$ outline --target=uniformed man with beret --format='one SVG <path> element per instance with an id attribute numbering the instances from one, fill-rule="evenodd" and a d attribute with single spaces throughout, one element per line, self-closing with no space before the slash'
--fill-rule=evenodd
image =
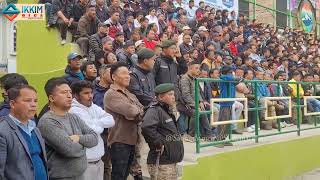
<path id="1" fill-rule="evenodd" d="M 184 151 L 183 142 L 180 135 L 178 131 L 176 119 L 170 107 L 175 104 L 174 85 L 170 83 L 165 83 L 157 86 L 155 88 L 156 97 L 157 101 L 150 105 L 145 114 L 142 125 L 142 133 L 145 139 L 148 144 L 150 149 L 147 160 L 148 170 L 151 177 L 151 180 L 155 179 L 160 180 L 176 180 L 178 176 L 176 163 L 181 162 L 184 155 Z"/>
<path id="2" fill-rule="evenodd" d="M 155 78 L 156 85 L 158 85 L 164 83 L 171 83 L 175 84 L 177 80 L 177 63 L 174 59 L 176 55 L 177 51 L 177 47 L 174 41 L 170 40 L 164 40 L 161 45 L 163 51 L 160 57 L 156 59 L 156 60 L 153 71 Z"/>
<path id="3" fill-rule="evenodd" d="M 154 77 L 151 71 L 152 71 L 155 62 L 155 58 L 156 58 L 155 54 L 151 49 L 143 48 L 137 52 L 138 59 L 136 67 L 133 68 L 130 74 L 130 84 L 128 89 L 131 93 L 135 94 L 137 98 L 142 105 L 146 107 L 153 101 L 155 100 L 155 92 L 154 94 L 155 82 Z M 134 178 L 134 180 L 142 180 L 142 172 L 140 162 L 140 157 L 141 157 L 140 153 L 142 146 L 142 138 L 140 124 L 138 127 L 138 142 L 135 148 L 135 156 L 132 164 L 130 168 L 130 173 Z"/>

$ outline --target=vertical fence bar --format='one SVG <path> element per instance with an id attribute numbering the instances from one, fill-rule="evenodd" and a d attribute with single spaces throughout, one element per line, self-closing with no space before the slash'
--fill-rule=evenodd
<path id="1" fill-rule="evenodd" d="M 281 132 L 281 128 L 283 128 L 281 126 L 280 119 L 277 119 L 278 131 Z M 277 96 L 280 97 L 280 86 L 281 86 L 278 82 L 277 89 Z"/>
<path id="2" fill-rule="evenodd" d="M 273 10 L 273 15 L 274 21 L 273 19 L 273 24 L 275 27 L 277 23 L 276 22 L 276 10 L 275 12 L 276 8 L 276 0 L 273 0 L 273 8 L 274 12 Z"/>
<path id="3" fill-rule="evenodd" d="M 291 0 L 289 0 L 289 27 L 292 28 L 293 27 L 292 24 L 293 24 L 292 21 L 292 11 L 291 6 L 292 8 Z M 288 16 L 288 15 L 287 14 L 287 16 Z"/>
<path id="4" fill-rule="evenodd" d="M 315 128 L 317 126 L 317 122 L 319 118 L 319 115 L 316 115 L 313 117 L 314 123 Z M 313 94 L 311 94 L 317 96 L 317 93 L 316 84 L 311 85 L 313 86 Z"/>
<path id="5" fill-rule="evenodd" d="M 299 137 L 300 135 L 300 133 L 301 129 L 300 124 L 302 121 L 301 117 L 303 117 L 299 115 L 301 115 L 301 109 L 300 94 L 300 84 L 299 82 L 295 82 L 297 87 L 297 114 L 298 118 L 297 119 L 297 126 L 298 130 L 297 133 Z"/>
<path id="6" fill-rule="evenodd" d="M 199 81 L 196 77 L 195 82 L 195 114 L 196 130 L 195 136 L 196 138 L 196 153 L 200 153 L 200 136 L 199 119 Z"/>
<path id="7" fill-rule="evenodd" d="M 257 4 L 256 0 L 253 0 L 253 19 L 256 19 L 256 4 Z"/>
<path id="8" fill-rule="evenodd" d="M 257 96 L 258 86 L 257 82 L 254 82 L 254 89 L 255 109 L 256 118 L 255 121 L 255 136 L 256 134 L 255 142 L 258 143 L 259 127 L 259 101 Z"/>
<path id="9" fill-rule="evenodd" d="M 232 126 L 234 125 L 230 124 L 227 124 L 227 128 L 229 139 L 233 138 L 232 137 Z M 228 85 L 227 97 L 230 98 L 234 98 L 232 97 L 231 96 L 231 90 L 232 82 L 229 82 Z M 231 118 L 232 116 L 232 110 L 231 112 Z M 233 120 L 232 117 L 231 119 Z"/>

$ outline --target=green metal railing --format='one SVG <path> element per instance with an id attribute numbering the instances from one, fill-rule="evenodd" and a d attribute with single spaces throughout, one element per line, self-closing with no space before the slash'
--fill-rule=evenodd
<path id="1" fill-rule="evenodd" d="M 276 9 L 276 0 L 273 0 L 272 7 L 268 7 L 264 5 L 257 2 L 257 0 L 239 0 L 246 3 L 252 4 L 252 14 L 249 13 L 249 18 L 251 14 L 251 17 L 253 17 L 249 19 L 256 19 L 257 17 L 257 7 L 259 7 L 272 12 L 274 18 L 273 25 L 276 25 L 276 19 L 275 21 L 276 15 L 276 13 L 279 13 L 284 15 L 288 17 L 288 25 L 290 28 L 298 28 L 298 24 L 294 27 L 293 24 L 293 19 L 297 19 L 298 17 L 292 14 L 292 11 L 289 10 L 285 11 L 281 11 Z M 316 32 L 319 32 L 320 20 L 320 19 L 317 19 L 315 24 L 316 28 Z M 289 1 L 289 7 L 291 7 L 291 0 L 286 0 Z M 281 27 L 279 28 L 283 28 L 285 27 Z M 316 7 L 315 8 L 316 10 Z"/>
<path id="2" fill-rule="evenodd" d="M 212 113 L 211 111 L 201 111 L 199 108 L 199 97 L 200 93 L 199 84 L 201 82 L 212 82 L 239 83 L 235 81 L 225 81 L 216 79 L 206 78 L 196 78 L 195 81 L 195 126 L 196 134 L 195 132 L 196 148 L 196 153 L 200 153 L 200 148 L 222 144 L 232 142 L 242 141 L 246 140 L 255 139 L 255 142 L 258 143 L 260 138 L 270 136 L 289 133 L 296 132 L 299 137 L 301 132 L 302 131 L 312 129 L 320 128 L 317 124 L 316 119 L 313 124 L 315 127 L 301 128 L 302 118 L 301 113 L 302 107 L 307 106 L 301 104 L 301 97 L 299 93 L 300 89 L 300 85 L 313 85 L 314 93 L 316 93 L 316 85 L 320 85 L 320 83 L 300 82 L 278 81 L 251 80 L 241 81 L 244 83 L 248 83 L 254 86 L 254 92 L 253 93 L 254 97 L 255 107 L 251 108 L 248 108 L 248 111 L 255 111 L 255 130 L 254 135 L 250 136 L 232 139 L 231 133 L 232 135 L 230 124 L 227 125 L 228 135 L 229 135 L 228 139 L 220 141 L 213 141 L 205 143 L 204 144 L 200 143 L 200 123 L 199 121 L 200 115 L 208 115 Z M 295 84 L 297 87 L 297 93 L 294 99 L 296 99 L 296 105 L 293 105 L 292 108 L 296 108 L 297 112 L 297 117 L 296 128 L 295 130 L 283 131 L 280 125 L 280 121 L 281 120 L 277 119 L 278 128 L 278 132 L 274 133 L 264 134 L 259 134 L 260 121 L 259 118 L 259 111 L 266 109 L 259 106 L 258 87 L 259 83 L 270 84 L 277 84 L 277 95 L 279 96 L 280 90 L 280 86 L 285 84 L 289 85 L 290 84 Z M 228 97 L 233 98 L 235 97 L 230 97 L 231 87 L 229 84 L 228 95 Z"/>

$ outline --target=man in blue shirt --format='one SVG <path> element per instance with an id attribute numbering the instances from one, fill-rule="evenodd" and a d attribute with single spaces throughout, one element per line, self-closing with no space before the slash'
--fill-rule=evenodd
<path id="1" fill-rule="evenodd" d="M 35 122 L 31 120 L 35 115 L 37 108 L 37 95 L 36 91 L 33 87 L 26 85 L 18 85 L 8 90 L 8 98 L 10 106 L 10 115 L 3 117 L 0 121 L 0 179 L 7 179 L 40 180 L 47 180 L 48 176 L 46 162 L 46 154 L 44 141 L 41 136 L 39 131 L 36 127 Z"/>

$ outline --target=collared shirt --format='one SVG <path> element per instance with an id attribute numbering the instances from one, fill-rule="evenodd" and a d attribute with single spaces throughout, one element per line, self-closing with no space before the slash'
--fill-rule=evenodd
<path id="1" fill-rule="evenodd" d="M 10 114 L 9 113 L 9 117 L 13 120 L 15 124 L 19 127 L 26 133 L 30 136 L 31 136 L 32 131 L 35 129 L 36 125 L 36 123 L 34 121 L 30 120 L 28 120 L 28 124 L 26 125 L 22 123 L 21 122 L 21 121 L 16 118 Z"/>

